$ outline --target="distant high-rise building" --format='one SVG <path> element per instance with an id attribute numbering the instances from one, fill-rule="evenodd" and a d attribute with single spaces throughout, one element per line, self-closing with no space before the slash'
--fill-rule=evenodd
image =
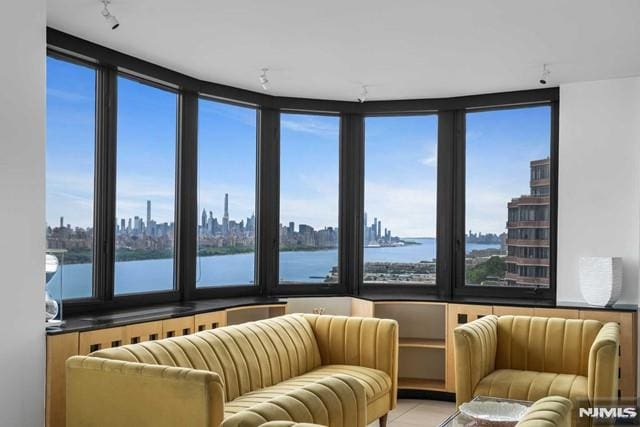
<path id="1" fill-rule="evenodd" d="M 148 228 L 151 222 L 151 201 L 149 200 L 147 200 L 147 209 L 146 224 L 147 228 Z"/>
<path id="2" fill-rule="evenodd" d="M 377 222 L 377 234 L 376 238 L 379 239 L 380 239 L 382 235 L 381 234 L 381 222 L 379 219 Z"/>
<path id="3" fill-rule="evenodd" d="M 60 224 L 59 226 L 61 229 L 64 228 L 64 218 L 62 215 L 60 218 Z"/>
<path id="4" fill-rule="evenodd" d="M 125 231 L 126 227 L 126 221 L 123 217 L 123 219 L 121 219 L 120 224 L 120 231 L 123 232 Z"/>
<path id="5" fill-rule="evenodd" d="M 201 226 L 203 230 L 206 228 L 207 222 L 207 218 L 206 209 L 203 208 L 202 214 L 201 217 Z"/>
<path id="6" fill-rule="evenodd" d="M 224 208 L 224 213 L 222 221 L 223 233 L 226 234 L 229 232 L 229 220 L 228 199 L 228 193 L 225 193 Z"/>
<path id="7" fill-rule="evenodd" d="M 506 267 L 506 280 L 510 285 L 523 286 L 549 286 L 549 247 L 550 225 L 550 158 L 531 161 L 530 195 L 525 195 L 511 200 L 508 204 L 508 216 L 506 244 L 507 248 Z"/>

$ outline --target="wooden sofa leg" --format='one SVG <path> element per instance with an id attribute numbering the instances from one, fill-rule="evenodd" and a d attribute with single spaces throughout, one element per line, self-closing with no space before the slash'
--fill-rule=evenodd
<path id="1" fill-rule="evenodd" d="M 382 427 L 386 427 L 387 425 L 387 421 L 388 413 L 379 418 L 379 426 Z"/>

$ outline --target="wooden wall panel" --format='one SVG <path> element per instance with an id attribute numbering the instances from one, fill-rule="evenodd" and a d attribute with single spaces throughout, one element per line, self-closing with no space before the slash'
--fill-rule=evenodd
<path id="1" fill-rule="evenodd" d="M 352 298 L 351 305 L 351 316 L 358 317 L 374 317 L 374 303 L 371 301 L 356 298 Z"/>
<path id="2" fill-rule="evenodd" d="M 270 306 L 269 309 L 268 314 L 269 318 L 275 317 L 282 316 L 286 314 L 286 305 L 273 305 L 275 306 Z"/>
<path id="3" fill-rule="evenodd" d="M 66 423 L 65 413 L 66 407 L 65 380 L 65 363 L 68 358 L 79 354 L 79 333 L 75 332 L 66 334 L 52 335 L 47 336 L 46 341 L 46 403 L 45 401 L 46 415 L 46 427 L 64 427 Z"/>
<path id="4" fill-rule="evenodd" d="M 580 310 L 580 318 L 598 320 L 604 322 L 615 322 L 619 323 L 621 327 L 620 346 L 620 370 L 619 385 L 620 397 L 627 399 L 635 399 L 637 383 L 637 318 L 636 313 L 630 312 L 621 312 L 594 310 Z"/>
<path id="5" fill-rule="evenodd" d="M 569 309 L 547 308 L 543 308 L 536 307 L 534 310 L 534 315 L 541 317 L 554 317 L 568 319 L 579 319 L 579 311 L 574 309 Z"/>
<path id="6" fill-rule="evenodd" d="M 124 340 L 124 344 L 133 344 L 141 342 L 157 340 L 162 338 L 163 334 L 163 328 L 162 321 L 154 321 L 152 322 L 148 322 L 129 325 L 125 326 Z"/>
<path id="7" fill-rule="evenodd" d="M 117 327 L 113 328 L 103 329 L 85 332 L 81 332 L 79 335 L 79 355 L 85 355 L 98 350 L 120 346 L 124 344 L 125 334 L 125 327 Z"/>
<path id="8" fill-rule="evenodd" d="M 523 307 L 501 306 L 493 306 L 493 314 L 500 316 L 508 315 L 521 316 L 534 316 L 534 307 Z"/>
<path id="9" fill-rule="evenodd" d="M 455 373 L 454 346 L 453 331 L 458 325 L 470 322 L 486 315 L 493 314 L 493 307 L 481 305 L 448 304 L 446 320 L 446 374 L 445 387 L 448 392 L 455 392 Z"/>
<path id="10" fill-rule="evenodd" d="M 215 311 L 217 312 L 204 313 L 195 315 L 194 319 L 195 327 L 196 332 L 213 329 L 220 327 L 226 326 L 227 320 L 226 311 Z"/>
<path id="11" fill-rule="evenodd" d="M 162 321 L 163 337 L 166 338 L 188 335 L 194 333 L 195 329 L 194 320 L 194 316 L 187 316 L 183 317 L 168 319 Z"/>

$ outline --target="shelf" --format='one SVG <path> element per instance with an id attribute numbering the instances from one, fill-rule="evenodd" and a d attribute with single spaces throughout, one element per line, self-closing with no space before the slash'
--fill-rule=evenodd
<path id="1" fill-rule="evenodd" d="M 398 387 L 401 389 L 425 390 L 432 391 L 445 391 L 445 381 L 436 379 L 416 378 L 411 378 L 401 377 L 398 381 Z"/>
<path id="2" fill-rule="evenodd" d="M 399 338 L 399 347 L 420 348 L 445 349 L 445 339 L 436 339 L 414 338 Z"/>

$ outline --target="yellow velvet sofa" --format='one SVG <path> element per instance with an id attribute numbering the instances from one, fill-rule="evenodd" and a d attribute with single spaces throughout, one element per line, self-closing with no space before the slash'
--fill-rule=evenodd
<path id="1" fill-rule="evenodd" d="M 570 400 L 559 396 L 550 396 L 537 401 L 532 405 L 522 419 L 517 423 L 517 427 L 571 427 L 571 414 L 572 404 Z M 262 424 L 260 427 L 326 427 L 317 424 L 299 423 L 288 421 L 273 421 Z"/>
<path id="2" fill-rule="evenodd" d="M 455 383 L 457 405 L 469 401 L 476 395 L 490 396 L 535 401 L 550 395 L 566 397 L 573 402 L 573 425 L 590 425 L 590 419 L 576 417 L 577 408 L 591 405 L 606 404 L 617 398 L 619 355 L 619 325 L 615 323 L 602 323 L 598 321 L 520 316 L 501 316 L 489 315 L 456 328 L 454 332 Z"/>
<path id="3" fill-rule="evenodd" d="M 302 314 L 294 314 L 271 319 L 220 328 L 191 335 L 141 343 L 97 351 L 87 356 L 74 356 L 66 362 L 67 426 L 155 426 L 256 427 L 268 421 L 290 421 L 340 427 L 363 427 L 379 418 L 384 426 L 387 413 L 396 406 L 397 383 L 398 327 L 395 321 L 382 319 Z"/>

